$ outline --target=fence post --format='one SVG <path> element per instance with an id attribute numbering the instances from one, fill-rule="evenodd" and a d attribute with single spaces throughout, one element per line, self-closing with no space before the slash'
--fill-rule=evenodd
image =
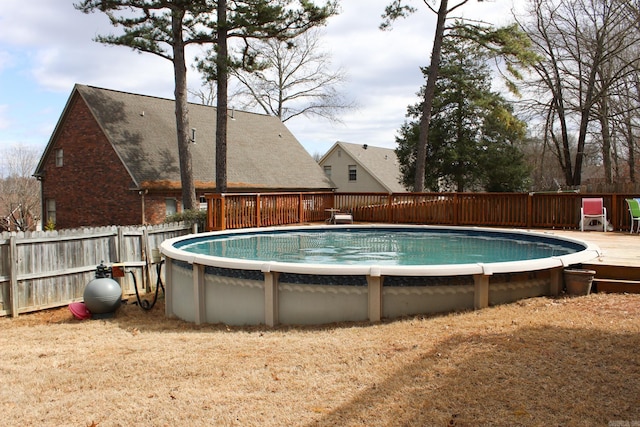
<path id="1" fill-rule="evenodd" d="M 213 197 L 209 195 L 205 195 L 206 202 L 207 206 L 207 212 L 206 225 L 205 227 L 206 231 L 212 231 L 214 227 L 214 223 L 213 210 L 214 208 Z"/>
<path id="2" fill-rule="evenodd" d="M 305 214 L 304 205 L 304 198 L 303 193 L 299 193 L 299 202 L 298 200 L 299 206 L 299 223 L 303 223 L 304 221 L 304 212 Z"/>
<path id="3" fill-rule="evenodd" d="M 255 197 L 255 227 L 261 227 L 261 198 L 260 193 L 257 193 Z"/>
<path id="4" fill-rule="evenodd" d="M 226 229 L 226 218 L 224 194 L 216 193 L 209 195 L 205 195 L 207 202 L 207 218 L 206 231 L 218 231 Z"/>
<path id="5" fill-rule="evenodd" d="M 454 212 L 453 219 L 453 225 L 455 226 L 459 225 L 459 217 L 460 205 L 457 191 L 453 196 L 453 208 Z"/>
<path id="6" fill-rule="evenodd" d="M 392 193 L 388 195 L 387 202 L 387 212 L 386 217 L 387 215 L 387 222 L 392 223 L 393 223 L 393 208 L 394 194 Z"/>
<path id="7" fill-rule="evenodd" d="M 11 314 L 13 318 L 18 317 L 18 313 L 19 297 L 17 276 L 18 276 L 17 268 L 18 262 L 17 249 L 17 245 L 16 241 L 17 237 L 15 234 L 12 234 L 9 239 L 10 247 L 9 254 L 10 276 L 10 282 L 9 295 L 11 303 Z"/>
<path id="8" fill-rule="evenodd" d="M 117 240 L 116 244 L 117 252 L 116 258 L 117 262 L 121 263 L 126 261 L 124 258 L 125 254 L 124 233 L 123 227 L 120 225 L 117 229 Z"/>
<path id="9" fill-rule="evenodd" d="M 528 193 L 527 200 L 527 211 L 526 216 L 527 214 L 526 225 L 528 229 L 532 228 L 533 205 L 533 194 L 535 193 Z"/>
<path id="10" fill-rule="evenodd" d="M 148 232 L 147 227 L 143 225 L 143 233 L 141 237 L 142 260 L 144 264 L 142 275 L 143 275 L 143 280 L 145 283 L 145 291 L 149 293 L 152 289 L 151 276 L 152 263 L 150 251 L 151 251 Z"/>
<path id="11" fill-rule="evenodd" d="M 220 230 L 225 230 L 226 228 L 226 209 L 225 196 L 224 194 L 220 194 L 220 211 L 219 215 L 220 219 L 219 227 L 220 225 Z"/>
<path id="12" fill-rule="evenodd" d="M 609 220 L 612 224 L 614 231 L 621 228 L 621 226 L 619 220 L 618 211 L 619 213 L 617 198 L 617 197 L 616 193 L 612 194 L 612 211 L 610 215 L 610 219 Z"/>

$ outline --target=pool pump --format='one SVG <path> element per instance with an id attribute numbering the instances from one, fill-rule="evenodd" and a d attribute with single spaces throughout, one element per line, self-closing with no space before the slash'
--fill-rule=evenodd
<path id="1" fill-rule="evenodd" d="M 122 292 L 120 285 L 113 278 L 113 267 L 107 267 L 102 260 L 100 264 L 96 267 L 95 278 L 89 282 L 85 288 L 83 298 L 87 309 L 91 312 L 94 317 L 102 315 L 107 318 L 109 314 L 113 314 L 121 304 Z"/>

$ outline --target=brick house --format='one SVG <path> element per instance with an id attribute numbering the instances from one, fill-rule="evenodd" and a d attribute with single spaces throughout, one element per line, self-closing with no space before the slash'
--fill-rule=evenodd
<path id="1" fill-rule="evenodd" d="M 34 174 L 41 182 L 42 211 L 43 224 L 51 219 L 58 229 L 88 226 L 150 224 L 160 223 L 169 215 L 181 210 L 181 190 L 174 104 L 173 100 L 134 94 L 76 84 L 71 94 Z M 229 111 L 227 144 L 228 192 L 274 192 L 331 191 L 334 186 L 319 166 L 277 117 L 238 111 Z M 198 198 L 215 191 L 215 107 L 189 103 L 189 118 L 195 140 L 191 147 L 194 179 Z"/>

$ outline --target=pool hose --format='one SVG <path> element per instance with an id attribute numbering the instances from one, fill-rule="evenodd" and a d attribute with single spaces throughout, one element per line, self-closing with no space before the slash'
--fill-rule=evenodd
<path id="1" fill-rule="evenodd" d="M 161 270 L 164 260 L 156 264 L 157 276 L 157 280 L 155 294 L 153 299 L 151 302 L 145 299 L 141 299 L 140 295 L 138 290 L 136 277 L 133 271 L 129 270 L 129 273 L 132 275 L 137 302 L 140 307 L 145 310 L 151 310 L 157 302 L 160 287 L 165 295 L 165 289 L 161 279 Z"/>

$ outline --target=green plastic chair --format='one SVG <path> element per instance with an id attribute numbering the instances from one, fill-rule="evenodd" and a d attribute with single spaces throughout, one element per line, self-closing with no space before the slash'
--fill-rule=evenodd
<path id="1" fill-rule="evenodd" d="M 631 220 L 631 224 L 630 233 L 633 233 L 634 229 L 635 223 L 639 223 L 636 232 L 640 232 L 640 203 L 638 199 L 625 199 L 628 205 Z"/>

